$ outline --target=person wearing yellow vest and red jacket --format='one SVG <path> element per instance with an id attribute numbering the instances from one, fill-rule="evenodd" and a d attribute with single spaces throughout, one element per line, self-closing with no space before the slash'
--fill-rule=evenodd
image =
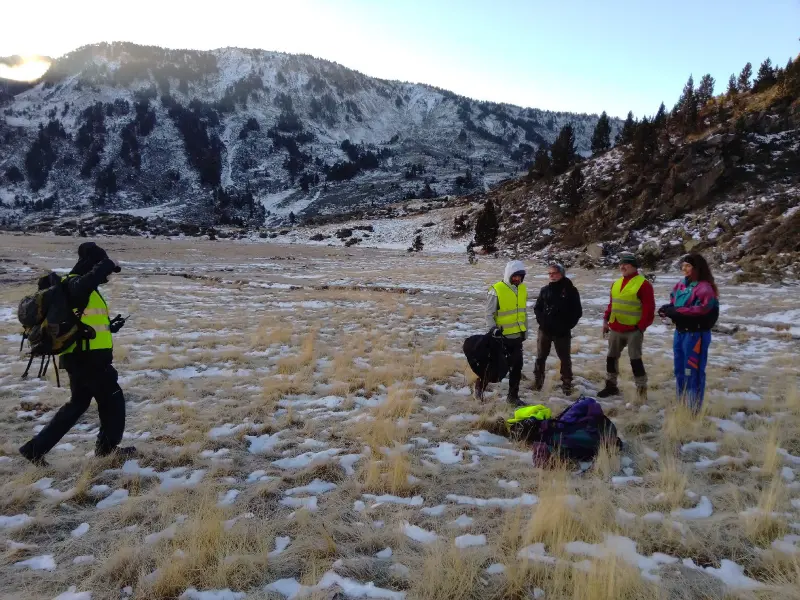
<path id="1" fill-rule="evenodd" d="M 120 318 L 110 319 L 107 305 L 97 288 L 108 281 L 108 276 L 121 270 L 117 264 L 109 259 L 105 251 L 93 242 L 85 242 L 78 249 L 79 260 L 68 276 L 62 280 L 71 305 L 84 324 L 90 327 L 94 333 L 94 338 L 80 340 L 60 355 L 60 364 L 69 374 L 71 398 L 36 436 L 21 447 L 19 453 L 36 465 L 46 465 L 44 457 L 77 422 L 87 409 L 93 396 L 97 402 L 100 421 L 100 427 L 95 450 L 97 456 L 115 455 L 125 457 L 136 455 L 135 448 L 119 448 L 125 425 L 125 399 L 118 382 L 117 373 L 113 366 L 113 345 L 112 336 L 125 322 Z"/>
<path id="2" fill-rule="evenodd" d="M 655 302 L 653 286 L 638 271 L 638 262 L 634 254 L 626 252 L 620 254 L 620 270 L 622 277 L 613 283 L 610 294 L 611 299 L 604 315 L 603 334 L 609 334 L 609 345 L 607 359 L 606 387 L 597 394 L 600 399 L 620 394 L 618 386 L 619 359 L 623 350 L 627 347 L 639 399 L 645 402 L 647 398 L 647 376 L 642 359 L 643 336 L 646 329 L 653 323 L 655 315 Z"/>
<path id="3" fill-rule="evenodd" d="M 519 397 L 519 392 L 523 363 L 522 349 L 528 327 L 527 306 L 527 288 L 523 283 L 526 271 L 522 261 L 509 261 L 505 267 L 503 280 L 496 283 L 489 288 L 486 311 L 486 322 L 495 335 L 502 336 L 509 364 L 509 387 L 507 401 L 513 405 L 524 406 Z M 479 379 L 475 385 L 475 396 L 482 400 L 486 384 Z"/>

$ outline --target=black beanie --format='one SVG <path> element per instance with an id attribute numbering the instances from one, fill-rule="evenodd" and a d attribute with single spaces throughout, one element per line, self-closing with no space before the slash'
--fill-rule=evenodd
<path id="1" fill-rule="evenodd" d="M 79 246 L 78 253 L 79 260 L 71 271 L 72 274 L 79 275 L 84 275 L 90 271 L 95 265 L 104 260 L 108 259 L 107 253 L 94 242 L 84 242 Z M 117 273 L 121 271 L 120 266 L 115 266 L 113 272 Z"/>

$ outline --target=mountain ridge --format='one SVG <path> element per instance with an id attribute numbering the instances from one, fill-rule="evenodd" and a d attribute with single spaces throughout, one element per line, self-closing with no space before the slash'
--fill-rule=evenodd
<path id="1" fill-rule="evenodd" d="M 574 123 L 578 151 L 588 155 L 591 134 L 598 117 L 472 100 L 431 85 L 373 78 L 334 62 L 305 55 L 229 47 L 209 51 L 177 50 L 123 43 L 84 46 L 55 60 L 40 82 L 0 105 L 0 200 L 6 221 L 23 222 L 31 213 L 46 211 L 140 210 L 162 206 L 161 216 L 198 223 L 243 225 L 280 224 L 293 215 L 333 214 L 351 209 L 490 188 L 499 181 L 526 171 L 537 148 L 552 143 L 563 124 Z"/>

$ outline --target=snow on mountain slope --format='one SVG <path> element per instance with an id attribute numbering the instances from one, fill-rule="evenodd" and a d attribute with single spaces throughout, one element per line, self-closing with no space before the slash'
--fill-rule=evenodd
<path id="1" fill-rule="evenodd" d="M 408 199 L 482 190 L 525 169 L 537 147 L 552 142 L 563 124 L 573 123 L 578 149 L 586 155 L 597 116 L 554 112 L 472 100 L 427 85 L 380 80 L 310 56 L 231 48 L 207 52 L 168 50 L 125 43 L 85 46 L 55 61 L 41 82 L 0 106 L 0 186 L 5 200 L 0 208 L 0 219 L 14 223 L 27 213 L 79 209 L 129 211 L 178 202 L 180 218 L 195 223 L 244 224 L 279 223 L 292 211 L 297 215 L 329 214 Z M 278 201 L 291 197 L 285 207 Z"/>

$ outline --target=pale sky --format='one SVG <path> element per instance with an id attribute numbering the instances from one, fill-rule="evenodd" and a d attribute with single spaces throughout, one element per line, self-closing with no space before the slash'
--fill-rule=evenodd
<path id="1" fill-rule="evenodd" d="M 231 46 L 309 54 L 334 61 L 372 76 L 430 84 L 474 98 L 554 110 L 596 113 L 606 110 L 610 115 L 623 117 L 631 109 L 637 117 L 655 113 L 662 99 L 671 109 L 689 75 L 710 72 L 717 80 L 716 92 L 724 91 L 730 72 L 738 73 L 748 60 L 756 72 L 761 61 L 768 57 L 781 66 L 800 51 L 800 0 L 673 0 L 665 3 L 646 0 L 491 0 L 264 0 L 248 2 L 237 0 L 211 3 L 140 0 L 120 4 L 87 0 L 12 2 L 4 9 L 0 56 L 41 54 L 56 57 L 86 44 L 104 41 L 125 41 L 176 48 L 210 49 Z"/>

